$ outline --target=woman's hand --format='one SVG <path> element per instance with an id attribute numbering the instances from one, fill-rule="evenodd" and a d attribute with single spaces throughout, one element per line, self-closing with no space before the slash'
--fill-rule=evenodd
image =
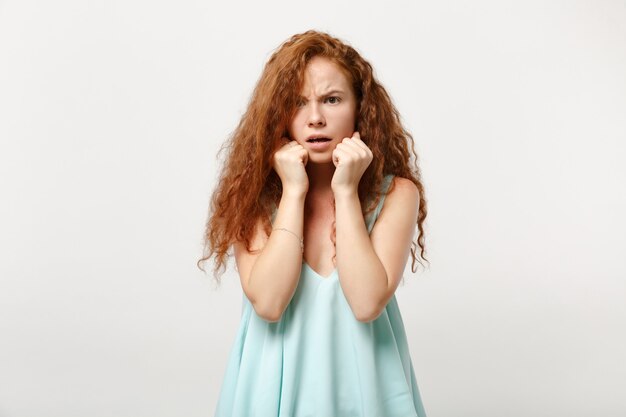
<path id="1" fill-rule="evenodd" d="M 332 154 L 332 160 L 336 168 L 331 183 L 331 187 L 334 193 L 347 193 L 358 192 L 358 185 L 363 174 L 373 159 L 373 155 L 371 151 L 367 146 L 360 138 L 359 132 L 354 132 L 352 137 L 343 139 L 342 142 L 337 145 Z"/>
<path id="2" fill-rule="evenodd" d="M 294 140 L 283 138 L 283 140 L 288 140 L 288 142 L 280 146 L 278 150 L 274 153 L 272 160 L 272 166 L 279 176 L 281 180 L 283 188 L 283 193 L 306 194 L 308 190 L 309 182 L 307 173 L 305 167 L 308 161 L 308 153 L 305 148 Z"/>

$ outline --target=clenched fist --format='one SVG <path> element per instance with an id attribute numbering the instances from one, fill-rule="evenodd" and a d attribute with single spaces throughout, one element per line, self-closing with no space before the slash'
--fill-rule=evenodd
<path id="1" fill-rule="evenodd" d="M 305 167 L 308 161 L 308 152 L 302 145 L 298 144 L 294 139 L 280 146 L 280 147 L 274 154 L 272 160 L 272 166 L 279 176 L 281 180 L 283 189 L 283 193 L 305 194 L 308 190 L 309 182 L 307 173 Z M 284 137 L 283 140 L 289 140 Z"/>
<path id="2" fill-rule="evenodd" d="M 364 172 L 370 164 L 373 158 L 373 153 L 361 139 L 359 132 L 354 132 L 351 138 L 346 137 L 337 145 L 332 154 L 332 160 L 336 168 L 331 182 L 331 186 L 334 192 L 348 193 L 357 191 L 360 180 Z"/>

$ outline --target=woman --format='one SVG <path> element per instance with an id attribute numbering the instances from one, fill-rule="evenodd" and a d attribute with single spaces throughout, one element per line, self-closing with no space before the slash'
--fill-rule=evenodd
<path id="1" fill-rule="evenodd" d="M 201 261 L 215 255 L 215 273 L 225 265 L 228 250 L 232 245 L 243 292 L 243 308 L 240 326 L 228 363 L 215 416 L 420 416 L 425 416 L 408 349 L 404 326 L 395 297 L 410 252 L 415 266 L 414 233 L 417 224 L 420 255 L 424 260 L 423 225 L 427 210 L 412 137 L 401 125 L 398 113 L 383 87 L 374 79 L 372 67 L 353 48 L 328 34 L 312 31 L 293 36 L 274 53 L 266 65 L 244 116 L 230 139 L 229 153 L 212 201 L 212 213 L 207 224 L 206 239 L 210 254 Z M 412 166 L 409 148 L 415 157 Z"/>

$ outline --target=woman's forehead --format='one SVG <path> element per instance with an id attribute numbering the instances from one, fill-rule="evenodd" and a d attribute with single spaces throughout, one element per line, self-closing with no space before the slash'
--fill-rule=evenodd
<path id="1" fill-rule="evenodd" d="M 328 59 L 323 57 L 314 57 L 307 65 L 304 72 L 301 95 L 307 96 L 312 95 L 321 96 L 329 94 L 333 92 L 338 93 L 350 93 L 350 84 L 347 77 L 342 69 L 339 65 Z"/>

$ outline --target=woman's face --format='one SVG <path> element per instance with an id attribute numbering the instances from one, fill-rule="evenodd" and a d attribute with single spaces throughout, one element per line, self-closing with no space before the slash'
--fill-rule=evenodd
<path id="1" fill-rule="evenodd" d="M 295 140 L 307 150 L 309 155 L 308 163 L 332 163 L 332 152 L 339 143 L 346 137 L 351 137 L 354 132 L 356 113 L 356 100 L 350 82 L 338 65 L 326 58 L 319 56 L 315 56 L 309 62 L 305 70 L 302 90 L 297 110 L 289 125 L 290 138 Z M 319 141 L 311 141 L 312 138 L 324 138 Z"/>

